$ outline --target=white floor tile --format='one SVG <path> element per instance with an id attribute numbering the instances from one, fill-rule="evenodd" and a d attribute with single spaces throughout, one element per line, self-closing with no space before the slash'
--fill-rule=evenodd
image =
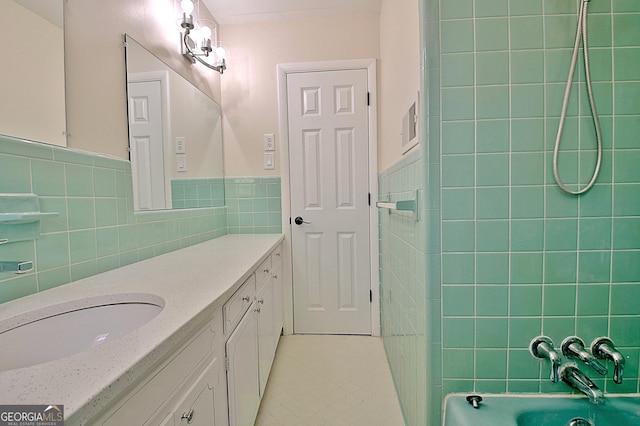
<path id="1" fill-rule="evenodd" d="M 342 426 L 403 426 L 404 423 L 386 358 L 381 338 L 360 336 L 295 335 L 282 336 L 255 425 L 260 426 L 314 426 L 319 425 Z"/>

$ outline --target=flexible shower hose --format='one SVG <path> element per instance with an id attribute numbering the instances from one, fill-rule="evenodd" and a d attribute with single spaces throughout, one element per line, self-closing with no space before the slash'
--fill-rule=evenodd
<path id="1" fill-rule="evenodd" d="M 578 20 L 577 31 L 569 74 L 564 96 L 560 120 L 554 148 L 553 159 L 553 175 L 559 187 L 568 194 L 577 195 L 583 194 L 593 187 L 598 177 L 601 168 L 602 160 L 602 138 L 599 120 L 594 98 L 590 72 L 588 45 L 587 12 L 589 0 L 582 0 Z M 571 90 L 578 56 L 581 38 L 583 46 L 583 57 L 585 68 L 586 83 L 590 107 L 596 135 L 597 139 L 597 158 L 593 174 L 589 182 L 584 188 L 573 191 L 566 186 L 559 175 L 558 160 L 561 141 L 567 113 L 570 94 Z"/>

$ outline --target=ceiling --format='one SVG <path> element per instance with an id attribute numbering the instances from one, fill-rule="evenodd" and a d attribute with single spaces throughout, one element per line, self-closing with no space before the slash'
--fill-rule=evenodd
<path id="1" fill-rule="evenodd" d="M 311 16 L 360 15 L 379 15 L 382 0 L 201 0 L 206 6 L 217 21 L 222 25 L 250 22 L 275 20 Z"/>

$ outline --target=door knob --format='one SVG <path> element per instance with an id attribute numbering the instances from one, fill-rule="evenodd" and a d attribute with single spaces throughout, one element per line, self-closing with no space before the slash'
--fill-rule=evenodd
<path id="1" fill-rule="evenodd" d="M 296 225 L 302 225 L 303 223 L 305 224 L 309 224 L 312 222 L 307 222 L 301 217 L 299 216 L 295 218 L 294 221 Z"/>
<path id="2" fill-rule="evenodd" d="M 193 409 L 192 409 L 187 413 L 183 413 L 181 417 L 181 420 L 186 420 L 188 424 L 191 424 L 193 420 L 195 414 Z"/>

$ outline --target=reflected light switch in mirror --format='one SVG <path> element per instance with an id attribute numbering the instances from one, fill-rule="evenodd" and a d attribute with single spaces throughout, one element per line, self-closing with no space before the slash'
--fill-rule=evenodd
<path id="1" fill-rule="evenodd" d="M 185 154 L 186 152 L 186 141 L 184 137 L 176 137 L 175 140 L 176 153 L 179 154 Z"/>
<path id="2" fill-rule="evenodd" d="M 180 155 L 176 155 L 177 171 L 180 172 L 186 172 L 187 170 L 187 162 L 186 155 L 182 154 L 178 154 Z"/>

